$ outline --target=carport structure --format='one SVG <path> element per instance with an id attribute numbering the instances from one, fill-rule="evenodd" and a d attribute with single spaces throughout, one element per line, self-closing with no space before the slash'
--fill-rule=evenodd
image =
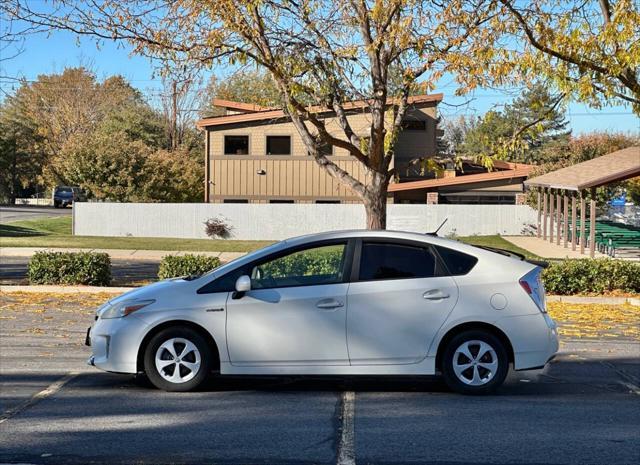
<path id="1" fill-rule="evenodd" d="M 537 236 L 563 246 L 567 249 L 569 241 L 574 252 L 579 245 L 581 255 L 585 253 L 586 242 L 585 229 L 588 223 L 589 228 L 589 255 L 593 258 L 595 254 L 596 234 L 596 188 L 640 176 L 640 146 L 634 146 L 605 155 L 568 167 L 553 171 L 537 177 L 531 178 L 524 182 L 525 188 L 536 188 L 538 192 L 537 197 L 538 214 L 537 219 Z M 589 220 L 587 223 L 586 210 L 586 196 L 587 191 L 591 193 Z M 578 226 L 577 213 L 577 205 L 580 201 L 580 220 Z"/>

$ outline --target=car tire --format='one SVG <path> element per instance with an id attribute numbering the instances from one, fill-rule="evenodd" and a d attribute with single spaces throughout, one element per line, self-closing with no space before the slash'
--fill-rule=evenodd
<path id="1" fill-rule="evenodd" d="M 509 359 L 507 350 L 500 339 L 487 331 L 477 330 L 469 330 L 456 335 L 450 340 L 445 348 L 442 360 L 442 371 L 446 384 L 454 391 L 462 394 L 473 395 L 491 394 L 504 382 L 509 369 Z"/>
<path id="2" fill-rule="evenodd" d="M 161 331 L 150 340 L 146 347 L 144 355 L 144 365 L 145 373 L 153 385 L 162 390 L 173 392 L 184 392 L 194 390 L 205 382 L 211 371 L 213 364 L 213 353 L 205 338 L 199 332 L 187 327 L 171 327 Z"/>
<path id="3" fill-rule="evenodd" d="M 55 209 L 59 208 L 59 206 L 58 202 L 54 202 L 54 208 L 57 208 Z"/>

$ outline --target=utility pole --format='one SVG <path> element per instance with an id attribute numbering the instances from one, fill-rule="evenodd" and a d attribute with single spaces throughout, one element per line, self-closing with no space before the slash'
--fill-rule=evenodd
<path id="1" fill-rule="evenodd" d="M 172 82 L 172 113 L 171 130 L 171 134 L 170 139 L 171 143 L 170 145 L 172 150 L 175 150 L 177 147 L 177 123 L 177 81 L 174 79 Z"/>

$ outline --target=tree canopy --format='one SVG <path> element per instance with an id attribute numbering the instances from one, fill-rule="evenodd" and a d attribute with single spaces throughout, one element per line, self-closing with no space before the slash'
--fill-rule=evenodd
<path id="1" fill-rule="evenodd" d="M 100 83 L 87 68 L 66 68 L 62 73 L 39 76 L 34 82 L 23 81 L 17 91 L 0 104 L 0 165 L 3 169 L 0 189 L 3 196 L 13 200 L 20 189 L 31 187 L 41 192 L 56 185 L 76 185 L 84 188 L 92 198 L 124 201 L 195 201 L 201 198 L 203 172 L 200 145 L 190 145 L 171 151 L 162 114 L 147 104 L 142 95 L 120 76 L 112 76 Z"/>
<path id="2" fill-rule="evenodd" d="M 172 66 L 201 67 L 251 65 L 269 74 L 279 93 L 282 103 L 308 151 L 328 173 L 348 186 L 364 202 L 369 228 L 385 228 L 387 187 L 396 173 L 391 163 L 411 92 L 430 92 L 444 75 L 453 76 L 461 95 L 479 87 L 515 85 L 544 79 L 558 87 L 563 98 L 575 98 L 596 106 L 611 102 L 631 104 L 640 115 L 638 77 L 640 47 L 637 5 L 631 0 L 570 1 L 452 0 L 448 2 L 429 0 L 274 0 L 266 1 L 240 0 L 87 0 L 53 0 L 51 9 L 23 0 L 7 0 L 0 6 L 10 18 L 23 20 L 40 30 L 62 29 L 101 40 L 128 40 L 136 53 L 156 58 Z M 326 144 L 342 148 L 363 165 L 367 181 L 358 180 L 319 150 Z M 345 103 L 355 100 L 367 102 L 371 122 L 364 139 L 349 125 Z M 329 108 L 339 123 L 341 134 L 329 133 L 325 119 L 308 110 L 309 103 Z M 523 131 L 515 131 L 503 151 L 514 150 Z"/>
<path id="3" fill-rule="evenodd" d="M 486 158 L 498 158 L 517 162 L 536 163 L 541 162 L 540 151 L 550 143 L 557 140 L 565 140 L 570 133 L 562 104 L 562 96 L 553 96 L 545 85 L 538 83 L 502 108 L 489 111 L 480 118 L 463 118 L 446 126 L 447 135 L 454 156 L 473 159 L 481 161 Z"/>

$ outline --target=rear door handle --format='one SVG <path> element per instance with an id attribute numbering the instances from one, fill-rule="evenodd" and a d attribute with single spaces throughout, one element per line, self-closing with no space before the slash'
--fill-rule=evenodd
<path id="1" fill-rule="evenodd" d="M 323 299 L 317 302 L 316 307 L 322 309 L 330 309 L 339 308 L 344 306 L 344 303 L 335 299 L 331 298 L 327 299 Z"/>
<path id="2" fill-rule="evenodd" d="M 446 293 L 439 289 L 435 289 L 433 290 L 429 290 L 423 293 L 423 298 L 429 300 L 439 300 L 446 299 L 450 297 L 450 295 Z"/>

